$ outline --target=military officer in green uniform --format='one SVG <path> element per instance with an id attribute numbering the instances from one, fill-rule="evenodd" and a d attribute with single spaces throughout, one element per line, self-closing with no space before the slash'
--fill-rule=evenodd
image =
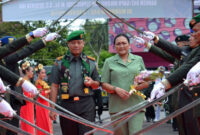
<path id="1" fill-rule="evenodd" d="M 101 77 L 102 77 L 101 82 L 102 80 L 102 88 L 108 92 L 110 93 L 109 98 L 109 112 L 111 116 L 127 108 L 135 105 L 145 100 L 141 96 L 134 94 L 133 95 L 129 94 L 131 87 L 129 86 L 133 85 L 133 83 L 135 76 L 145 69 L 144 63 L 142 57 L 129 53 L 130 43 L 128 36 L 122 33 L 117 35 L 114 39 L 114 43 L 117 53 L 116 55 L 111 57 L 107 59 L 106 60 L 104 64 Z M 138 131 L 142 128 L 144 117 L 144 111 L 142 111 L 136 115 L 129 120 L 128 122 L 123 125 L 117 130 L 116 129 L 115 135 L 131 135 Z"/>
<path id="2" fill-rule="evenodd" d="M 83 31 L 79 30 L 75 31 L 68 35 L 67 40 L 68 51 L 63 57 L 59 57 L 55 63 L 52 69 L 51 74 L 51 88 L 50 99 L 54 102 L 56 102 L 57 98 L 58 89 L 60 88 L 59 92 L 61 100 L 61 106 L 85 119 L 89 120 L 94 122 L 95 118 L 95 103 L 93 97 L 93 93 L 92 89 L 96 89 L 99 87 L 100 81 L 98 73 L 96 67 L 94 59 L 85 55 L 82 51 L 84 47 L 84 37 L 85 35 Z M 62 117 L 60 117 L 60 123 L 63 135 L 82 135 L 87 131 L 91 130 L 91 128 Z M 56 114 L 50 111 L 50 116 L 52 120 L 56 120 Z"/>
<path id="3" fill-rule="evenodd" d="M 192 48 L 191 52 L 187 55 L 185 57 L 183 61 L 183 64 L 178 68 L 165 80 L 161 83 L 155 85 L 151 94 L 152 99 L 156 97 L 157 98 L 163 95 L 165 90 L 166 90 L 182 82 L 190 68 L 194 65 L 199 61 L 200 57 L 199 37 L 195 37 L 194 35 L 199 32 L 200 28 L 199 29 L 200 21 L 200 15 L 197 15 L 191 20 L 190 25 L 191 29 L 196 33 L 192 34 L 191 33 L 190 42 L 190 48 Z M 154 41 L 155 45 L 163 49 L 175 57 L 180 59 L 184 54 L 181 49 L 176 46 L 172 45 L 168 42 L 162 39 L 158 38 L 159 37 L 152 34 L 154 33 L 149 32 L 145 32 L 145 36 L 146 35 L 153 38 L 150 39 L 154 39 Z M 190 119 L 185 121 L 185 129 L 181 129 L 185 131 L 181 132 L 186 135 L 193 134 L 199 134 L 200 132 L 200 128 L 198 127 L 189 127 L 191 122 L 194 123 L 196 122 L 198 117 L 200 116 L 199 107 L 195 107 L 190 114 L 194 112 L 194 114 L 193 118 L 191 115 L 189 116 L 184 117 L 183 119 L 189 118 L 190 117 Z M 192 101 L 197 98 L 198 98 L 199 94 L 198 90 L 194 90 L 190 92 L 189 92 L 187 88 L 183 88 L 187 90 L 181 91 L 181 95 L 183 91 L 184 93 L 188 95 L 187 101 L 186 98 L 180 98 L 179 105 L 181 107 Z"/>
<path id="4" fill-rule="evenodd" d="M 189 36 L 183 35 L 179 35 L 181 36 L 177 36 L 175 40 L 176 41 L 178 46 L 176 46 L 173 44 L 169 42 L 166 42 L 168 46 L 173 46 L 176 50 L 180 50 L 180 53 L 176 55 L 178 57 L 175 57 L 155 45 L 152 45 L 144 41 L 142 38 L 138 37 L 137 36 L 136 41 L 140 44 L 145 44 L 149 50 L 151 52 L 159 56 L 172 63 L 174 63 L 174 70 L 175 70 L 181 65 L 182 65 L 187 55 L 189 55 L 192 49 L 189 45 Z M 193 117 L 193 114 L 192 109 L 184 113 L 177 117 L 177 119 L 173 119 L 175 122 L 176 120 L 178 121 L 178 125 L 179 133 L 182 135 L 190 133 L 196 135 L 200 134 L 199 130 L 198 129 L 198 122 L 197 124 L 196 118 Z M 190 92 L 186 86 L 184 89 L 175 93 L 174 92 L 172 96 L 169 96 L 170 102 L 173 102 L 170 104 L 172 110 L 175 110 L 184 106 L 192 101 L 192 96 Z M 173 124 L 173 129 L 176 130 L 175 127 L 176 129 L 175 123 L 171 123 Z M 163 44 L 161 47 L 164 46 Z M 187 127 L 189 128 L 184 128 Z M 183 54 L 184 52 L 184 56 Z"/>

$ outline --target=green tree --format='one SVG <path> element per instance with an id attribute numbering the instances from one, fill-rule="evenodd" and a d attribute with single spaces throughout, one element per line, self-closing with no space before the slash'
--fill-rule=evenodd
<path id="1" fill-rule="evenodd" d="M 85 24 L 82 26 L 84 29 L 86 33 L 86 37 L 85 42 L 86 42 L 86 46 L 84 50 L 88 54 L 92 54 L 90 55 L 95 56 L 97 62 L 98 68 L 102 68 L 103 64 L 103 62 L 106 60 L 104 59 L 113 55 L 108 52 L 108 25 L 107 21 L 105 22 L 100 21 L 96 21 L 86 20 Z"/>

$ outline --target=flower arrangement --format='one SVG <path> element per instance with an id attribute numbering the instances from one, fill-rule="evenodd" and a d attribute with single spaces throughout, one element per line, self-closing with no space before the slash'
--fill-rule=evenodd
<path id="1" fill-rule="evenodd" d="M 43 69 L 43 65 L 41 64 L 37 64 L 39 65 L 35 66 L 35 71 L 37 72 L 42 69 Z"/>
<path id="2" fill-rule="evenodd" d="M 140 84 L 147 81 L 154 81 L 158 78 L 162 78 L 164 75 L 164 71 L 162 67 L 159 67 L 156 71 L 148 70 L 141 71 L 140 74 L 135 77 L 134 81 L 134 85 Z"/>
<path id="3" fill-rule="evenodd" d="M 30 68 L 30 63 L 27 61 L 25 61 L 22 65 L 22 67 L 21 65 L 22 70 L 26 70 L 29 66 Z"/>
<path id="4" fill-rule="evenodd" d="M 135 89 L 135 85 L 132 85 L 130 86 L 131 88 L 129 92 L 129 94 L 134 94 L 139 96 L 143 98 L 144 99 L 147 97 L 141 92 Z"/>
<path id="5" fill-rule="evenodd" d="M 135 94 L 142 97 L 144 99 L 147 97 L 141 92 L 135 89 L 137 86 L 145 82 L 151 81 L 155 81 L 158 78 L 162 78 L 164 75 L 164 67 L 160 66 L 156 71 L 148 70 L 141 71 L 139 75 L 136 76 L 134 80 L 133 85 L 130 86 L 131 88 L 129 92 L 131 94 Z"/>

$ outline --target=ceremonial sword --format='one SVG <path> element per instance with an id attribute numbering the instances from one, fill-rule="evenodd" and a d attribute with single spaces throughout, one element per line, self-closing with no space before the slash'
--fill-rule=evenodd
<path id="1" fill-rule="evenodd" d="M 63 29 L 64 31 L 65 27 L 67 27 L 71 24 L 81 16 L 91 8 L 93 7 L 96 2 L 98 2 L 98 0 L 95 1 L 86 9 L 75 18 L 68 24 L 61 29 L 57 32 L 55 32 L 59 34 Z"/>
<path id="2" fill-rule="evenodd" d="M 146 127 L 143 129 L 133 134 L 134 135 L 140 135 L 140 134 L 148 131 L 156 127 L 157 127 L 162 124 L 166 122 L 172 118 L 173 118 L 186 111 L 200 104 L 200 98 L 197 99 L 181 108 L 172 113 L 168 116 L 151 125 Z"/>
<path id="3" fill-rule="evenodd" d="M 7 1 L 0 2 L 0 5 L 4 4 L 11 1 L 12 0 L 5 0 Z"/>
<path id="4" fill-rule="evenodd" d="M 123 19 L 119 17 L 109 10 L 102 5 L 97 1 L 96 2 L 96 3 L 99 7 L 104 9 L 113 16 L 120 20 L 120 21 L 124 23 L 138 32 L 142 34 L 144 34 L 143 31 L 140 30 L 136 28 Z"/>
<path id="5" fill-rule="evenodd" d="M 21 130 L 21 129 L 14 126 L 8 123 L 1 120 L 0 121 L 0 126 L 4 128 L 12 131 L 16 133 L 20 133 L 22 135 L 31 135 L 31 134 L 25 131 Z"/>
<path id="6" fill-rule="evenodd" d="M 80 119 L 75 117 L 62 112 L 47 106 L 40 103 L 34 100 L 30 99 L 23 95 L 12 90 L 8 87 L 6 87 L 7 90 L 5 91 L 17 97 L 22 99 L 33 103 L 38 105 L 42 107 L 58 114 L 59 115 L 68 119 L 84 125 L 93 128 L 106 132 L 113 134 L 114 133 L 110 130 L 102 127 L 91 122 L 89 122 L 84 119 Z"/>
<path id="7" fill-rule="evenodd" d="M 79 0 L 77 0 L 70 8 L 66 10 L 63 14 L 50 24 L 47 28 L 47 30 L 49 30 L 51 26 L 55 25 L 58 21 L 59 20 L 65 15 L 76 5 L 81 1 Z"/>
<path id="8" fill-rule="evenodd" d="M 14 117 L 20 120 L 33 127 L 38 130 L 39 130 L 44 133 L 48 135 L 52 135 L 50 133 L 44 130 L 39 127 L 24 119 L 16 114 L 14 114 Z"/>
<path id="9" fill-rule="evenodd" d="M 115 124 L 120 121 L 125 120 L 129 121 L 128 120 L 133 116 L 141 111 L 146 108 L 158 102 L 163 99 L 172 94 L 180 89 L 180 87 L 182 87 L 185 85 L 182 83 L 180 84 L 174 88 L 165 93 L 162 97 L 159 98 L 152 101 L 146 100 L 134 106 L 128 108 L 111 116 L 111 118 L 116 117 L 120 116 L 114 120 L 110 122 L 103 125 L 101 126 L 106 127 L 108 127 Z M 97 131 L 98 130 L 94 129 L 90 131 L 85 134 L 86 135 L 92 134 L 93 133 Z M 124 124 L 123 122 L 121 123 L 119 123 L 117 127 L 119 127 L 123 124 Z M 126 112 L 129 112 L 125 114 L 121 116 L 120 115 Z M 116 128 L 115 129 L 116 131 Z"/>
<path id="10" fill-rule="evenodd" d="M 39 130 L 48 135 L 49 135 L 51 134 L 37 126 L 26 120 L 19 116 L 15 113 L 14 112 L 14 116 L 12 116 L 26 123 Z M 1 101 L 1 100 L 4 98 L 0 97 L 0 103 Z M 5 88 L 8 89 L 8 87 Z"/>

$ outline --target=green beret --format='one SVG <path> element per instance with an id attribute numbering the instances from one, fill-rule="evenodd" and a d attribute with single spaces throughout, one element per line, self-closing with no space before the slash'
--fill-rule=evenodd
<path id="1" fill-rule="evenodd" d="M 78 31 L 74 31 L 69 34 L 67 38 L 67 42 L 74 40 L 79 40 L 84 39 L 84 31 L 80 30 L 76 30 Z"/>
<path id="2" fill-rule="evenodd" d="M 191 29 L 198 23 L 200 22 L 200 14 L 196 15 L 195 18 L 194 16 L 190 22 L 190 24 L 189 24 Z"/>

